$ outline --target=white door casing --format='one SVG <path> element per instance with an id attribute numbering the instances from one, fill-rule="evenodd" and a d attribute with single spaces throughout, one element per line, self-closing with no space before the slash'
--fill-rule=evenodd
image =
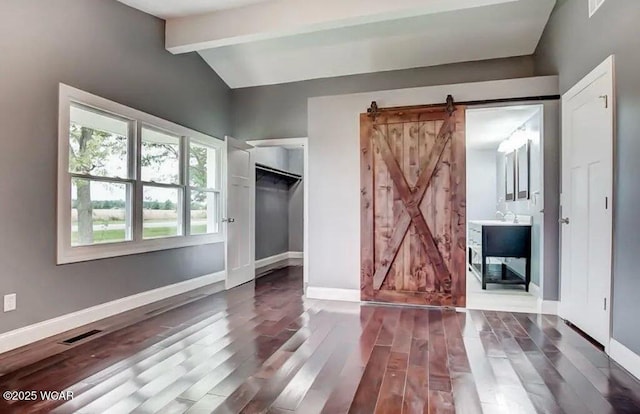
<path id="1" fill-rule="evenodd" d="M 247 143 L 255 147 L 293 147 L 302 146 L 304 155 L 303 156 L 303 283 L 306 289 L 309 279 L 309 235 L 308 225 L 309 227 L 309 186 L 310 182 L 309 173 L 309 141 L 307 137 L 302 137 L 298 138 L 288 138 L 255 140 L 247 141 Z"/>
<path id="2" fill-rule="evenodd" d="M 612 269 L 613 152 L 614 132 L 614 60 L 612 55 L 562 97 L 562 183 L 561 206 L 561 297 L 559 309 L 560 316 L 568 320 L 609 349 L 610 333 Z"/>
<path id="3" fill-rule="evenodd" d="M 227 197 L 226 204 L 226 216 L 223 223 L 227 226 L 226 259 L 226 267 L 227 271 L 226 288 L 230 289 L 255 279 L 255 239 L 254 235 L 255 223 L 255 179 L 253 155 L 251 151 L 253 147 L 242 141 L 226 136 L 227 171 L 226 190 Z"/>

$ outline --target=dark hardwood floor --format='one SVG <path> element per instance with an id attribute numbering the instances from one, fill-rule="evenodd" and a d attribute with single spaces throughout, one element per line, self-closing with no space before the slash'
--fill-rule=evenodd
<path id="1" fill-rule="evenodd" d="M 73 391 L 73 400 L 0 401 L 0 413 L 232 413 L 463 413 L 560 413 L 575 414 L 640 413 L 640 383 L 605 355 L 556 317 L 513 313 L 411 308 L 309 300 L 302 297 L 302 272 L 299 266 L 277 271 L 252 283 L 229 291 L 211 295 L 98 338 L 0 377 L 0 390 L 26 390 Z"/>

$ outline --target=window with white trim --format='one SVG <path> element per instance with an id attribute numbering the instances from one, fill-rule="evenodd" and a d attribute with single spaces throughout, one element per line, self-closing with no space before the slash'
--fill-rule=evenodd
<path id="1" fill-rule="evenodd" d="M 61 84 L 60 90 L 58 182 L 58 263 L 69 263 L 223 241 L 221 221 L 223 196 L 222 187 L 223 142 L 217 139 L 145 113 Z"/>

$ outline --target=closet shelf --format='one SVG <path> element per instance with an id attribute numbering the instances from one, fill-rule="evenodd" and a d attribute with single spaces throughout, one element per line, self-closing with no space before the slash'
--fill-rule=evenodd
<path id="1" fill-rule="evenodd" d="M 259 181 L 264 178 L 268 177 L 272 179 L 276 182 L 285 181 L 289 187 L 302 179 L 301 175 L 289 172 L 272 167 L 257 163 L 255 164 L 256 170 L 256 180 Z"/>

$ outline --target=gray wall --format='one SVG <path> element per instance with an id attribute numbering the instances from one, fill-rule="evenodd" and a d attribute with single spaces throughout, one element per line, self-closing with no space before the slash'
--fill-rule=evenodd
<path id="1" fill-rule="evenodd" d="M 287 150 L 281 147 L 257 147 L 253 150 L 254 154 L 254 158 L 255 162 L 261 164 L 283 170 L 288 171 L 289 169 L 289 155 Z"/>
<path id="2" fill-rule="evenodd" d="M 638 181 L 640 174 L 640 97 L 640 25 L 640 3 L 636 0 L 607 0 L 593 17 L 588 19 L 587 0 L 560 0 L 543 35 L 535 55 L 536 71 L 541 74 L 559 74 L 561 92 L 566 91 L 611 54 L 615 54 L 616 64 L 617 135 L 616 140 L 614 199 L 614 233 L 613 338 L 640 355 L 640 331 L 636 317 L 640 311 L 638 296 L 640 289 L 640 280 L 637 257 L 640 250 L 640 216 L 636 213 L 640 202 L 640 187 Z"/>
<path id="3" fill-rule="evenodd" d="M 174 56 L 164 50 L 164 22 L 113 0 L 1 0 L 0 5 L 0 126 L 0 216 L 2 220 L 0 226 L 0 295 L 17 292 L 17 311 L 0 314 L 0 333 L 126 296 L 217 271 L 223 269 L 223 244 L 206 245 L 62 266 L 56 266 L 56 204 L 58 83 L 62 82 L 132 107 L 218 137 L 230 132 L 229 117 L 230 90 L 196 54 Z"/>
<path id="4" fill-rule="evenodd" d="M 255 239 L 255 259 L 257 260 L 283 253 L 289 251 L 289 189 L 286 183 L 273 180 L 271 176 L 265 176 L 256 182 Z M 275 147 L 257 147 L 254 151 L 256 162 L 285 171 L 289 170 L 289 158 L 287 149 Z"/>
<path id="5" fill-rule="evenodd" d="M 312 97 L 425 86 L 526 77 L 533 76 L 534 72 L 532 57 L 517 57 L 512 58 L 453 64 L 449 65 L 365 74 L 258 87 L 236 89 L 232 90 L 233 116 L 233 135 L 239 138 L 247 140 L 275 138 L 307 137 L 307 98 Z"/>
<path id="6" fill-rule="evenodd" d="M 289 187 L 285 182 L 278 182 L 269 176 L 263 176 L 256 184 L 256 248 L 255 259 L 258 260 L 290 251 L 302 251 L 303 241 L 303 186 L 301 181 Z M 303 175 L 303 151 L 274 146 L 275 147 L 258 147 L 254 150 L 256 162 L 279 169 Z"/>
<path id="7" fill-rule="evenodd" d="M 542 156 L 542 162 L 544 166 L 543 177 L 543 227 L 542 235 L 543 249 L 543 268 L 544 282 L 542 287 L 544 300 L 559 300 L 559 260 L 560 256 L 559 239 L 559 227 L 558 223 L 559 215 L 560 173 L 561 146 L 560 131 L 560 101 L 544 102 L 544 111 L 543 115 L 544 133 Z"/>
<path id="8" fill-rule="evenodd" d="M 288 185 L 284 182 L 274 183 L 269 177 L 265 177 L 256 182 L 255 239 L 255 259 L 257 260 L 283 253 L 289 251 L 289 190 Z"/>
<path id="9" fill-rule="evenodd" d="M 467 220 L 476 220 L 491 219 L 495 218 L 498 197 L 496 187 L 496 160 L 497 146 L 493 149 L 478 149 L 468 148 L 466 154 L 467 186 Z M 467 133 L 467 141 L 472 142 L 474 138 Z"/>

